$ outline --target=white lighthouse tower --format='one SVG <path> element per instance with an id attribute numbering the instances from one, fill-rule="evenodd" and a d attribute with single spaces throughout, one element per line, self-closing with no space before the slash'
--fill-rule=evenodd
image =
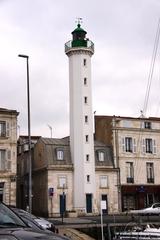
<path id="1" fill-rule="evenodd" d="M 69 80 L 70 102 L 70 141 L 71 155 L 72 161 L 74 165 L 73 190 L 73 201 L 74 209 L 78 212 L 93 213 L 91 212 L 96 211 L 95 200 L 95 192 L 96 188 L 95 175 L 94 143 L 93 134 L 93 121 L 91 85 L 91 58 L 94 53 L 94 45 L 86 36 L 87 32 L 81 28 L 80 22 L 77 27 L 72 33 L 72 40 L 65 44 L 65 52 L 69 59 Z"/>

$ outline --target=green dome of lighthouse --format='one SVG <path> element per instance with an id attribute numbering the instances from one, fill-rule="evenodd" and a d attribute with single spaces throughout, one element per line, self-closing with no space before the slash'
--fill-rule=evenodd
<path id="1" fill-rule="evenodd" d="M 76 29 L 72 32 L 73 38 L 72 43 L 72 47 L 87 47 L 87 43 L 86 36 L 87 32 L 83 29 L 82 29 L 80 24 L 78 24 Z"/>

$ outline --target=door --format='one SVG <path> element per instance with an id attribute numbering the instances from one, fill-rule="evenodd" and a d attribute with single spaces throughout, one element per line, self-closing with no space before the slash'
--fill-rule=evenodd
<path id="1" fill-rule="evenodd" d="M 0 201 L 2 202 L 3 201 L 3 197 L 4 187 L 4 183 L 2 181 L 0 184 Z"/>
<path id="2" fill-rule="evenodd" d="M 106 201 L 106 209 L 102 209 L 103 216 L 105 214 L 108 214 L 108 202 L 107 195 L 105 194 L 103 194 L 101 198 L 102 201 Z"/>
<path id="3" fill-rule="evenodd" d="M 66 195 L 65 194 L 61 194 L 60 197 L 60 215 L 63 216 L 66 210 Z"/>
<path id="4" fill-rule="evenodd" d="M 92 213 L 92 194 L 86 194 L 86 212 L 88 213 Z"/>

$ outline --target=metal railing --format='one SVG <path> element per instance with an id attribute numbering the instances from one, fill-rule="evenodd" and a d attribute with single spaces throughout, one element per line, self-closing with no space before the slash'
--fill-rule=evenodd
<path id="1" fill-rule="evenodd" d="M 92 51 L 94 54 L 94 43 L 92 41 L 88 40 L 86 40 L 87 42 L 87 47 L 81 46 L 83 47 L 78 46 L 79 49 L 80 48 L 85 48 Z M 76 49 L 77 47 L 72 47 L 72 40 L 71 40 L 66 43 L 65 44 L 65 52 L 67 52 L 72 49 Z"/>

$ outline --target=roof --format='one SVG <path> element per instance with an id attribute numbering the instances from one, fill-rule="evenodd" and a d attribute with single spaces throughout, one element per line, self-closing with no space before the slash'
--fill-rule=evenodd
<path id="1" fill-rule="evenodd" d="M 75 32 L 82 32 L 87 33 L 83 28 L 82 29 L 80 24 L 78 24 L 76 29 L 71 33 L 73 34 Z"/>
<path id="2" fill-rule="evenodd" d="M 62 139 L 56 138 L 45 138 L 41 137 L 41 142 L 42 140 L 44 144 L 49 145 L 69 145 L 69 137 L 61 138 Z"/>
<path id="3" fill-rule="evenodd" d="M 17 110 L 8 109 L 4 108 L 0 108 L 0 113 L 5 114 L 3 113 L 8 114 L 12 114 L 19 115 L 19 111 L 18 113 Z"/>
<path id="4" fill-rule="evenodd" d="M 124 116 L 120 116 L 112 115 L 114 116 L 108 115 L 95 115 L 95 118 L 113 118 L 126 119 L 135 120 L 139 120 L 154 121 L 160 121 L 160 118 L 158 117 L 147 117 L 149 118 L 145 117 L 132 117 Z"/>

